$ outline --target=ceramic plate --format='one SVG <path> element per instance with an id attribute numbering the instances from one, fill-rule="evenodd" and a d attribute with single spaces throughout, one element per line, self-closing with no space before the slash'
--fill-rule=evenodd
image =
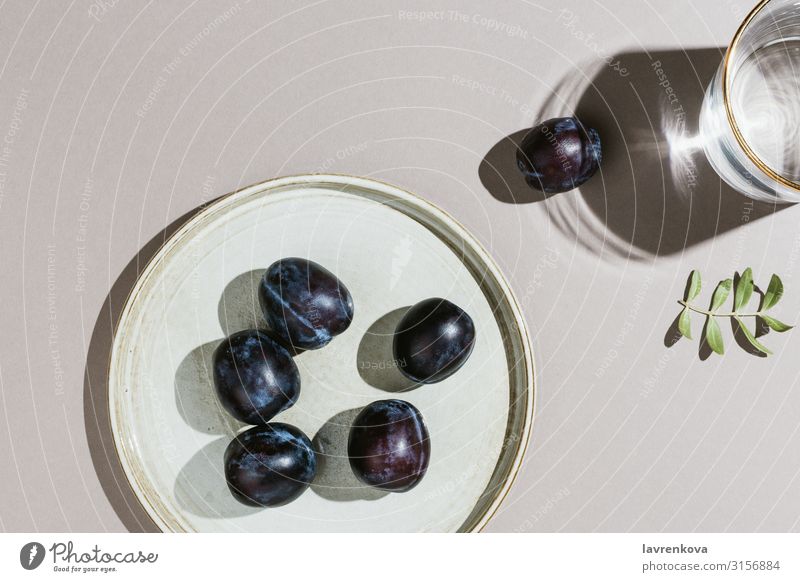
<path id="1" fill-rule="evenodd" d="M 533 406 L 533 372 L 530 342 L 516 301 L 494 262 L 465 229 L 436 207 L 396 187 L 366 179 L 327 175 L 281 178 L 247 188 L 220 199 L 194 217 L 166 242 L 139 278 L 124 309 L 114 340 L 109 380 L 111 425 L 122 465 L 140 502 L 162 531 L 310 531 L 468 531 L 480 529 L 495 512 L 517 472 L 531 429 Z M 253 509 L 232 499 L 223 476 L 223 451 L 242 425 L 223 412 L 214 395 L 209 365 L 212 351 L 228 333 L 263 325 L 255 289 L 264 269 L 280 257 L 306 257 L 328 268 L 346 284 L 354 297 L 355 317 L 349 329 L 324 348 L 296 356 L 303 383 L 299 402 L 274 420 L 296 425 L 311 438 L 320 454 L 317 479 L 297 501 L 278 508 Z M 345 457 L 348 428 L 358 410 L 372 401 L 400 397 L 414 404 L 425 417 L 431 437 L 431 461 L 426 476 L 416 488 L 403 494 L 381 492 L 358 483 Z M 391 333 L 408 306 L 428 297 L 444 297 L 465 309 L 476 323 L 476 347 L 466 364 L 446 381 L 409 390 L 391 357 Z"/>

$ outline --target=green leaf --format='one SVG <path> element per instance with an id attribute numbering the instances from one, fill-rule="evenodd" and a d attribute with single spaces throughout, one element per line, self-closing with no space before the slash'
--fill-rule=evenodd
<path id="1" fill-rule="evenodd" d="M 737 311 L 747 305 L 753 293 L 754 288 L 751 268 L 747 267 L 737 282 L 734 300 L 734 311 Z"/>
<path id="2" fill-rule="evenodd" d="M 767 355 L 771 355 L 773 353 L 768 349 L 755 338 L 753 334 L 739 317 L 735 317 L 735 319 L 738 324 L 740 329 L 747 340 L 755 349 Z"/>
<path id="3" fill-rule="evenodd" d="M 789 330 L 793 328 L 793 326 L 787 325 L 776 319 L 766 315 L 762 315 L 760 316 L 769 327 L 771 329 L 777 332 L 781 333 Z"/>
<path id="4" fill-rule="evenodd" d="M 692 339 L 691 334 L 691 326 L 690 313 L 688 308 L 684 308 L 679 317 L 678 324 L 678 329 L 681 335 L 689 339 Z"/>
<path id="5" fill-rule="evenodd" d="M 685 296 L 685 301 L 690 301 L 697 297 L 701 290 L 701 279 L 699 271 L 693 270 L 690 274 L 687 284 Z"/>
<path id="6" fill-rule="evenodd" d="M 723 305 L 725 301 L 728 297 L 732 288 L 733 282 L 730 278 L 720 282 L 715 290 L 712 298 L 710 310 L 712 311 L 716 310 Z"/>
<path id="7" fill-rule="evenodd" d="M 768 310 L 779 302 L 783 294 L 783 285 L 781 279 L 775 274 L 773 274 L 762 302 L 762 310 Z"/>
<path id="8" fill-rule="evenodd" d="M 724 354 L 724 345 L 720 328 L 716 320 L 713 316 L 708 316 L 705 329 L 705 340 L 709 347 L 715 352 L 720 355 Z"/>

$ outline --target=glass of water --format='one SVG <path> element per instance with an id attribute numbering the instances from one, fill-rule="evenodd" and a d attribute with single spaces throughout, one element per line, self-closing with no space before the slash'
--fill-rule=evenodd
<path id="1" fill-rule="evenodd" d="M 716 172 L 733 188 L 755 199 L 781 203 L 800 202 L 800 0 L 762 0 L 745 19 L 736 33 L 717 73 L 707 90 L 702 107 L 700 125 L 705 153 Z"/>

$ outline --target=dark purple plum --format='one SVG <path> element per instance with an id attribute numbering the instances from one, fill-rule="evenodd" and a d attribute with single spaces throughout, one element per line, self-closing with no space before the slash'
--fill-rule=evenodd
<path id="1" fill-rule="evenodd" d="M 517 163 L 529 186 L 549 194 L 565 192 L 580 186 L 593 176 L 598 169 L 602 160 L 601 140 L 597 130 L 585 127 L 576 117 L 553 118 L 532 128 L 524 138 L 517 151 Z"/>
<path id="2" fill-rule="evenodd" d="M 475 341 L 475 327 L 469 315 L 453 303 L 441 298 L 431 298 L 420 302 L 411 307 L 398 324 L 393 341 L 394 356 L 400 370 L 404 375 L 415 382 L 427 384 L 439 382 L 449 377 L 462 367 L 472 352 Z"/>
<path id="3" fill-rule="evenodd" d="M 259 296 L 264 314 L 270 328 L 289 346 L 306 350 L 323 348 L 336 336 L 348 328 L 353 318 L 354 309 L 352 296 L 343 283 L 332 273 L 317 263 L 301 258 L 284 258 L 271 265 L 263 276 L 259 288 Z"/>
<path id="4" fill-rule="evenodd" d="M 222 341 L 213 354 L 213 375 L 217 395 L 224 408 L 237 419 L 248 424 L 264 424 L 278 413 L 292 406 L 300 395 L 300 376 L 296 365 L 287 349 L 262 330 L 245 330 L 234 334 Z"/>
<path id="5" fill-rule="evenodd" d="M 224 456 L 224 468 L 227 484 L 233 496 L 244 505 L 267 507 L 276 507 L 293 501 L 306 490 L 316 474 L 316 455 L 307 436 L 296 427 L 281 423 L 273 423 L 254 427 L 236 436 L 227 447 Z"/>
<path id="6" fill-rule="evenodd" d="M 416 486 L 425 475 L 430 460 L 430 445 L 429 434 L 421 414 L 412 404 L 401 400 L 394 399 L 373 402 L 362 410 L 354 420 L 350 431 L 348 443 L 348 454 L 351 466 L 357 478 L 365 484 L 381 489 L 394 492 L 406 492 Z"/>

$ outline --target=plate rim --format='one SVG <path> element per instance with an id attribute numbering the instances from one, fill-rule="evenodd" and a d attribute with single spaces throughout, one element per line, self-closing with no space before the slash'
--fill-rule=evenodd
<path id="1" fill-rule="evenodd" d="M 146 279 L 150 276 L 171 247 L 201 220 L 235 198 L 244 198 L 259 193 L 295 185 L 307 185 L 315 183 L 354 186 L 394 196 L 422 207 L 438 218 L 444 219 L 469 244 L 493 275 L 509 305 L 520 341 L 524 371 L 526 400 L 520 438 L 510 466 L 501 486 L 493 493 L 491 501 L 481 515 L 474 518 L 467 529 L 460 529 L 468 523 L 463 522 L 458 531 L 469 533 L 482 531 L 495 516 L 508 495 L 520 472 L 531 438 L 535 414 L 535 363 L 530 335 L 521 305 L 498 265 L 480 241 L 462 224 L 449 213 L 431 201 L 393 184 L 372 178 L 333 173 L 312 173 L 276 177 L 254 183 L 218 197 L 198 210 L 160 245 L 138 275 L 126 298 L 114 327 L 109 355 L 107 408 L 115 454 L 123 469 L 122 473 L 138 503 L 160 532 L 167 533 L 186 530 L 174 527 L 165 521 L 133 477 L 135 471 L 128 461 L 118 419 L 114 412 L 118 407 L 118 396 L 112 388 L 122 324 L 126 321 Z"/>

